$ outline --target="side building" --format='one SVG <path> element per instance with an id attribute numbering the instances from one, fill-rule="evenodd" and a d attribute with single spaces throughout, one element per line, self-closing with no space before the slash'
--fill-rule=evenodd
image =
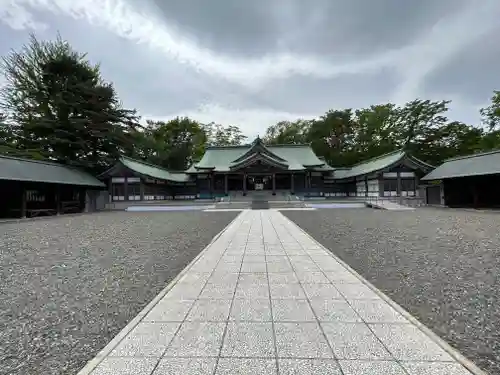
<path id="1" fill-rule="evenodd" d="M 105 184 L 89 174 L 75 168 L 47 161 L 40 161 L 0 155 L 0 218 L 19 218 L 76 213 L 88 211 L 95 211 L 104 207 L 108 200 L 105 189 Z"/>
<path id="2" fill-rule="evenodd" d="M 139 160 L 134 159 L 127 157 L 121 157 L 113 166 L 97 177 L 106 182 L 109 192 L 110 200 L 114 202 L 121 201 L 143 201 L 177 199 L 196 199 L 196 185 L 194 177 L 184 172 L 172 172 L 158 166 Z"/>
<path id="3" fill-rule="evenodd" d="M 420 179 L 435 167 L 418 159 L 403 150 L 396 150 L 396 151 L 363 161 L 349 168 L 337 168 L 331 175 L 327 177 L 325 186 L 328 187 L 324 190 L 326 196 L 340 197 L 413 197 L 419 195 L 419 183 Z"/>
<path id="4" fill-rule="evenodd" d="M 500 196 L 497 192 L 498 186 L 500 186 L 500 149 L 488 152 L 480 153 L 448 159 L 444 163 L 422 178 L 422 183 L 425 184 L 425 199 L 427 204 L 434 205 L 441 205 L 451 207 L 490 208 L 496 208 L 500 207 Z"/>

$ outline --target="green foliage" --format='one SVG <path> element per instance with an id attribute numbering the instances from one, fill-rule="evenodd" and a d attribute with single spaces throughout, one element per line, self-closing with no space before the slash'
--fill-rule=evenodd
<path id="1" fill-rule="evenodd" d="M 79 166 L 93 172 L 99 172 L 105 168 L 123 152 L 128 153 L 133 146 L 131 134 L 139 127 L 135 111 L 122 108 L 113 86 L 103 81 L 100 75 L 98 66 L 92 65 L 85 59 L 85 55 L 75 52 L 70 45 L 59 37 L 55 41 L 41 42 L 32 35 L 29 44 L 23 47 L 21 51 L 13 51 L 2 59 L 1 67 L 7 82 L 0 92 L 0 106 L 9 116 L 9 121 L 13 124 L 7 131 L 10 137 L 9 146 L 16 149 L 9 151 L 20 155 L 47 158 L 63 163 Z"/>
<path id="2" fill-rule="evenodd" d="M 203 127 L 207 137 L 207 145 L 212 146 L 228 146 L 241 145 L 247 138 L 242 132 L 238 126 L 230 125 L 225 127 L 225 126 L 212 122 L 208 124 Z"/>
<path id="3" fill-rule="evenodd" d="M 267 128 L 263 141 L 268 144 L 304 144 L 308 142 L 307 134 L 308 134 L 312 121 L 299 119 L 293 122 L 287 121 L 281 121 Z"/>
<path id="4" fill-rule="evenodd" d="M 178 117 L 169 121 L 147 121 L 147 125 L 144 131 L 136 133 L 136 147 L 133 156 L 138 157 L 171 170 L 183 170 L 189 167 L 193 160 L 200 158 L 203 154 L 205 146 L 207 142 L 207 136 L 202 126 L 197 122 L 186 117 L 180 118 Z"/>
<path id="5" fill-rule="evenodd" d="M 3 58 L 0 64 L 7 83 L 0 91 L 0 108 L 6 115 L 0 114 L 0 154 L 42 159 L 47 158 L 68 164 L 77 165 L 97 174 L 110 165 L 122 154 L 145 160 L 172 170 L 184 170 L 201 158 L 207 146 L 229 146 L 242 144 L 248 140 L 237 125 L 224 126 L 216 123 L 202 124 L 185 116 L 165 121 L 147 121 L 146 127 L 139 125 L 135 110 L 123 109 L 113 85 L 102 80 L 98 65 L 92 65 L 83 54 L 74 51 L 70 45 L 59 37 L 54 41 L 40 42 L 32 35 L 30 42 L 19 51 L 13 51 Z M 316 119 L 299 119 L 295 121 L 281 121 L 267 128 L 263 141 L 268 144 L 310 144 L 314 151 L 333 166 L 346 166 L 402 148 L 407 150 L 417 157 L 432 164 L 438 164 L 447 158 L 500 148 L 500 91 L 495 91 L 488 106 L 480 110 L 484 127 L 449 120 L 446 115 L 450 101 L 434 101 L 417 99 L 401 106 L 389 103 L 357 109 L 332 109 Z"/>
<path id="6" fill-rule="evenodd" d="M 449 120 L 446 115 L 450 101 L 434 101 L 417 99 L 402 106 L 397 106 L 391 103 L 375 105 L 365 108 L 353 110 L 349 109 L 331 110 L 316 120 L 299 120 L 295 122 L 280 122 L 268 128 L 265 139 L 267 144 L 288 143 L 309 143 L 318 156 L 323 156 L 334 167 L 348 166 L 399 149 L 405 149 L 417 157 L 432 164 L 437 165 L 447 158 L 482 151 L 500 148 L 500 129 L 496 130 L 500 122 L 500 93 L 496 92 L 489 107 L 481 112 L 489 121 L 491 128 L 487 129 Z"/>
<path id="7" fill-rule="evenodd" d="M 480 110 L 480 112 L 483 118 L 483 122 L 488 126 L 490 130 L 500 127 L 500 91 L 495 91 L 491 99 L 491 104 L 487 107 Z"/>

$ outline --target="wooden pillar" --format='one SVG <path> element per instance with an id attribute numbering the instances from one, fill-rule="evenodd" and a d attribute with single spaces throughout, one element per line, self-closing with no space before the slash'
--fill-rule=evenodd
<path id="1" fill-rule="evenodd" d="M 112 177 L 110 177 L 109 182 L 108 190 L 109 194 L 109 202 L 110 204 L 113 200 L 113 186 Z"/>
<path id="2" fill-rule="evenodd" d="M 290 191 L 291 189 L 291 194 L 294 194 L 294 175 L 292 172 L 290 175 L 291 182 L 290 184 L 291 188 Z"/>
<path id="3" fill-rule="evenodd" d="M 247 193 L 247 176 L 245 172 L 243 175 L 243 195 L 245 196 Z"/>
<path id="4" fill-rule="evenodd" d="M 227 172 L 224 176 L 224 192 L 227 197 L 228 195 L 228 176 Z"/>
<path id="5" fill-rule="evenodd" d="M 143 201 L 144 199 L 144 192 L 145 194 L 144 189 L 145 191 L 144 186 L 144 182 L 142 176 L 140 179 L 140 200 Z"/>
<path id="6" fill-rule="evenodd" d="M 61 187 L 58 183 L 55 188 L 55 199 L 56 211 L 56 215 L 60 215 L 62 210 L 61 203 Z"/>
<path id="7" fill-rule="evenodd" d="M 368 176 L 365 176 L 364 183 L 365 181 L 365 197 L 368 197 L 369 193 L 368 195 Z"/>
<path id="8" fill-rule="evenodd" d="M 21 191 L 21 218 L 26 218 L 27 208 L 27 190 L 25 186 L 23 184 Z"/>
<path id="9" fill-rule="evenodd" d="M 399 197 L 400 204 L 402 201 L 402 184 L 400 172 L 398 170 L 397 175 L 397 194 Z"/>
<path id="10" fill-rule="evenodd" d="M 272 195 L 276 195 L 276 176 L 274 172 L 272 175 Z"/>
<path id="11" fill-rule="evenodd" d="M 212 171 L 210 174 L 210 193 L 211 197 L 213 197 L 214 191 L 214 174 Z"/>
<path id="12" fill-rule="evenodd" d="M 380 197 L 384 197 L 384 179 L 383 174 L 379 174 L 378 178 L 379 186 L 379 195 Z"/>
<path id="13" fill-rule="evenodd" d="M 124 177 L 124 183 L 123 181 L 124 189 L 124 201 L 128 201 L 129 200 L 128 187 L 128 177 Z"/>
<path id="14" fill-rule="evenodd" d="M 80 208 L 82 212 L 86 212 L 86 190 L 85 188 L 81 188 L 80 190 L 79 188 L 79 196 Z"/>

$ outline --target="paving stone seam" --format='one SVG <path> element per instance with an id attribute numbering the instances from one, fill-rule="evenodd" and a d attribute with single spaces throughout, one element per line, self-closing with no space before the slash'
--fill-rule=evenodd
<path id="1" fill-rule="evenodd" d="M 291 226 L 296 228 L 300 232 L 306 236 L 314 243 L 315 243 L 328 253 L 327 254 L 338 262 L 354 275 L 363 283 L 411 323 L 447 353 L 456 361 L 474 375 L 489 375 L 485 371 L 481 370 L 478 366 L 459 352 L 407 311 L 377 288 L 341 259 L 335 254 L 313 238 L 311 235 L 287 217 L 280 213 L 285 221 L 289 222 Z"/>
<path id="2" fill-rule="evenodd" d="M 243 264 L 243 259 L 244 259 L 248 242 L 249 234 L 251 230 L 251 224 L 250 224 L 247 235 L 246 234 L 245 248 L 241 262 L 237 280 L 233 291 L 233 295 L 231 301 L 228 313 L 228 316 L 224 323 L 225 325 L 221 340 L 221 342 L 218 355 L 215 357 L 216 359 L 212 375 L 215 375 L 219 364 L 219 360 L 222 356 L 222 352 L 225 338 L 227 333 L 229 322 L 229 318 L 232 311 L 236 293 L 238 287 L 241 271 Z M 229 247 L 230 243 L 226 248 L 220 259 L 222 258 Z M 243 211 L 239 216 L 244 215 Z M 240 225 L 241 227 L 241 222 Z M 234 234 L 233 237 L 234 239 Z"/>
<path id="3" fill-rule="evenodd" d="M 191 355 L 185 356 L 179 355 L 171 356 L 167 355 L 161 358 L 164 359 L 192 359 L 190 358 L 199 359 L 213 359 L 217 358 L 230 359 L 275 359 L 275 356 L 239 356 L 215 355 L 209 356 Z M 392 359 L 382 359 L 378 358 L 364 359 L 356 359 L 340 358 L 339 361 L 348 362 L 396 362 Z M 450 364 L 459 364 L 455 361 L 440 361 L 419 359 L 417 360 L 402 360 L 401 363 L 428 363 L 433 364 L 437 363 Z M 309 359 L 318 360 L 331 360 L 335 361 L 337 360 L 334 358 L 314 357 L 300 356 L 278 356 L 279 359 L 296 359 L 305 360 Z M 157 358 L 157 356 L 113 356 L 112 358 L 128 358 L 132 359 L 137 358 Z M 218 323 L 222 323 L 220 320 Z"/>
<path id="4" fill-rule="evenodd" d="M 217 234 L 214 236 L 210 242 L 164 289 L 133 318 L 108 344 L 93 358 L 76 374 L 78 375 L 90 375 L 97 367 L 120 343 L 144 318 L 163 298 L 191 268 L 211 247 L 221 236 L 237 222 L 244 213 L 244 211 L 238 215 L 225 227 Z"/>
<path id="5" fill-rule="evenodd" d="M 263 222 L 262 213 L 260 213 L 260 222 L 262 233 L 262 241 L 264 249 L 264 258 L 266 266 L 266 276 L 268 288 L 271 319 L 271 323 L 275 353 L 276 369 L 277 374 L 279 374 L 279 364 L 278 355 L 277 340 L 275 326 L 275 320 L 273 310 L 273 306 L 271 292 L 270 282 L 269 277 L 267 257 L 268 257 L 267 253 L 265 250 L 265 240 Z M 274 226 L 272 226 L 276 234 L 277 234 L 275 230 Z"/>
<path id="6" fill-rule="evenodd" d="M 161 355 L 158 359 L 155 365 L 152 370 L 150 375 L 153 375 L 156 370 L 157 369 L 172 343 L 181 329 L 182 325 L 186 322 L 187 318 L 196 304 L 196 302 L 200 300 L 200 297 L 204 289 L 208 285 L 209 281 L 223 257 L 223 255 L 227 250 L 227 248 L 231 245 L 231 241 L 229 241 L 224 251 L 220 257 L 210 273 L 209 277 L 207 279 L 203 284 L 203 286 L 191 306 L 187 311 L 183 319 L 179 325 L 176 331 L 172 336 L 169 342 L 166 346 Z M 225 228 L 230 228 L 230 225 L 234 223 L 232 222 Z M 207 253 L 210 249 L 210 247 L 206 247 Z M 190 268 L 188 268 L 186 273 L 190 272 Z M 241 224 L 241 219 L 240 222 L 238 226 L 242 225 Z M 240 216 L 239 214 L 237 218 Z M 214 371 L 215 374 L 215 368 Z"/>
<path id="7" fill-rule="evenodd" d="M 312 261 L 318 268 L 323 275 L 330 281 L 329 285 L 332 285 L 342 297 L 342 299 L 338 299 L 345 302 L 350 306 L 361 321 L 370 331 L 381 345 L 392 357 L 391 361 L 398 363 L 403 371 L 408 374 L 407 370 L 404 368 L 398 359 L 394 357 L 389 349 L 375 333 L 367 322 L 363 318 L 349 301 L 345 295 L 336 287 L 335 283 L 330 280 L 326 274 L 322 267 L 319 267 L 318 262 L 308 254 L 308 256 Z M 323 328 L 320 321 L 315 312 L 311 303 L 310 298 L 307 294 L 305 289 L 303 286 L 301 281 L 299 279 L 299 282 L 307 298 L 309 305 L 319 324 L 321 328 L 323 333 Z M 363 282 L 363 278 L 360 278 L 359 275 L 352 273 L 360 282 Z M 332 253 L 323 248 L 323 252 L 328 256 Z M 284 226 L 290 235 L 293 236 L 293 234 L 289 231 L 290 226 Z M 337 361 L 341 360 L 345 360 L 347 359 L 337 358 L 334 353 L 335 358 Z M 408 323 L 395 323 L 398 324 L 412 324 L 409 320 Z M 298 242 L 304 250 L 305 250 L 299 240 Z M 329 344 L 329 341 L 325 334 L 324 334 L 327 341 Z M 314 242 L 319 245 L 321 245 L 316 241 Z M 340 320 L 338 323 L 342 323 Z M 341 368 L 341 374 L 343 371 Z M 282 215 L 285 219 L 287 218 Z"/>
<path id="8" fill-rule="evenodd" d="M 394 357 L 390 351 L 377 335 L 373 331 L 366 321 L 362 317 L 353 307 L 346 297 L 338 290 L 332 281 L 330 281 L 325 272 L 321 267 L 318 267 L 321 273 L 329 280 L 331 285 L 336 289 L 343 298 L 342 301 L 346 302 L 353 310 L 357 316 L 361 319 L 362 322 L 370 331 L 376 338 L 377 340 L 382 346 L 391 356 L 391 361 L 397 362 L 401 369 L 404 373 L 408 374 L 407 370 L 403 367 L 401 363 Z M 319 319 L 311 303 L 310 298 L 307 294 L 302 282 L 299 279 L 299 282 L 303 291 L 306 296 L 308 303 L 312 311 L 323 334 L 325 339 L 333 353 L 334 357 L 337 362 L 341 374 L 345 374 L 339 362 L 341 360 L 346 360 L 336 356 L 334 351 Z M 290 231 L 290 226 L 283 225 L 284 227 L 290 235 L 295 238 Z M 312 260 L 314 264 L 318 265 L 318 264 L 308 253 L 308 257 Z M 305 250 L 299 240 L 298 242 L 304 250 Z M 287 218 L 283 216 L 285 219 Z"/>
<path id="9" fill-rule="evenodd" d="M 306 297 L 307 302 L 316 320 L 318 326 L 324 339 L 325 340 L 332 355 L 332 358 L 336 363 L 341 375 L 345 374 L 341 367 L 337 357 L 330 342 L 327 337 L 315 311 L 312 306 L 308 296 L 300 280 L 299 279 L 299 284 L 303 292 Z M 278 236 L 278 240 L 279 240 L 282 247 L 284 248 L 283 243 L 276 230 L 274 223 L 270 219 L 270 223 L 274 229 L 274 230 Z M 286 252 L 286 257 L 291 265 L 292 269 L 294 269 L 294 273 L 296 273 L 295 267 L 293 265 L 290 259 L 290 256 Z M 288 228 L 283 225 L 283 226 L 290 236 L 296 240 L 294 236 L 290 232 Z M 284 217 L 280 212 L 279 215 Z M 307 256 L 312 259 L 309 255 Z M 303 248 L 301 244 L 302 249 Z"/>

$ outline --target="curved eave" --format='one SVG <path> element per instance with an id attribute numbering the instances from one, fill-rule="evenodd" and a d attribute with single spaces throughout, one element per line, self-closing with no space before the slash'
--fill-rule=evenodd
<path id="1" fill-rule="evenodd" d="M 188 176 L 185 176 L 188 178 L 175 178 L 172 176 L 171 178 L 161 177 L 157 175 L 153 174 L 150 174 L 133 170 L 134 173 L 140 176 L 149 178 L 157 180 L 160 180 L 173 183 L 180 183 L 189 182 L 190 180 Z"/>
<path id="2" fill-rule="evenodd" d="M 173 173 L 159 168 L 155 166 L 144 163 L 131 159 L 130 160 L 133 163 L 137 163 L 142 164 L 147 167 L 157 169 L 159 173 L 150 173 L 136 168 L 128 162 L 128 159 L 125 157 L 121 157 L 118 162 L 98 177 L 114 177 L 112 172 L 122 169 L 126 169 L 132 172 L 136 176 L 149 178 L 164 181 L 166 182 L 179 183 L 189 182 L 190 178 L 187 174 L 181 173 Z"/>
<path id="3" fill-rule="evenodd" d="M 286 164 L 286 160 L 280 157 L 271 151 L 260 141 L 256 143 L 255 143 L 244 153 L 236 159 L 232 161 L 232 164 L 234 164 L 242 162 L 242 161 L 247 159 L 253 155 L 259 154 L 266 155 L 270 158 L 277 160 L 279 162 L 285 162 Z"/>
<path id="4" fill-rule="evenodd" d="M 210 171 L 216 169 L 216 167 L 215 166 L 205 167 L 201 167 L 197 166 L 195 167 L 197 171 L 197 172 L 202 171 Z"/>
<path id="5" fill-rule="evenodd" d="M 272 158 L 265 154 L 259 154 L 253 154 L 237 163 L 230 165 L 230 170 L 235 170 L 243 168 L 256 162 L 257 161 L 261 160 L 268 164 L 276 167 L 282 169 L 288 170 L 288 164 L 282 163 L 279 161 Z"/>
<path id="6" fill-rule="evenodd" d="M 417 158 L 413 156 L 409 155 L 407 155 L 407 158 L 414 163 L 421 167 L 422 169 L 427 170 L 435 169 L 436 167 Z"/>

